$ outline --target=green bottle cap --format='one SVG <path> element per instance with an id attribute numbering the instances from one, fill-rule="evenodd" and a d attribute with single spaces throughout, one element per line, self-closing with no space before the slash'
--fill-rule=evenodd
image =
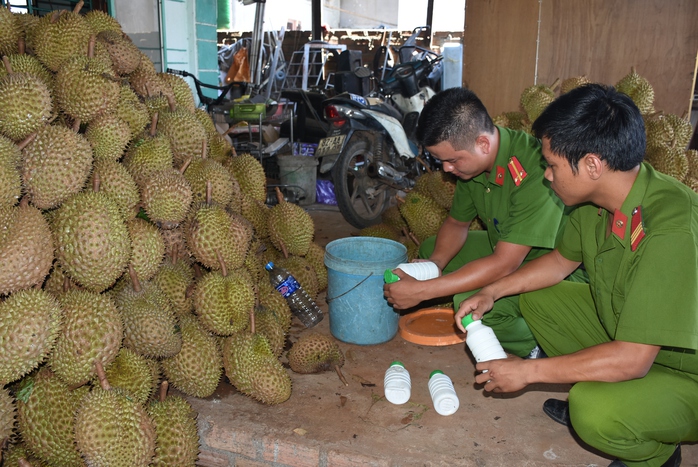
<path id="1" fill-rule="evenodd" d="M 404 364 L 402 362 L 398 361 L 393 361 L 390 366 L 393 366 L 398 365 L 403 367 L 404 369 Z"/>
<path id="2" fill-rule="evenodd" d="M 384 273 L 384 279 L 385 283 L 392 283 L 396 282 L 400 280 L 399 276 L 393 273 L 391 269 L 386 269 Z"/>
<path id="3" fill-rule="evenodd" d="M 467 314 L 462 318 L 461 323 L 464 326 L 462 327 L 467 327 L 467 326 L 475 321 L 473 318 L 472 314 Z"/>
<path id="4" fill-rule="evenodd" d="M 431 372 L 429 377 L 431 380 L 431 376 L 432 377 L 436 374 L 442 374 L 444 373 L 440 370 L 435 370 Z"/>

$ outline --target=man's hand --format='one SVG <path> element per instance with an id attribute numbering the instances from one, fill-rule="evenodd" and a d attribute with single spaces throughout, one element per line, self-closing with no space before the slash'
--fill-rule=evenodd
<path id="1" fill-rule="evenodd" d="M 527 375 L 527 364 L 531 362 L 515 356 L 510 356 L 506 359 L 501 359 L 478 363 L 475 368 L 481 373 L 476 375 L 475 380 L 477 384 L 484 384 L 484 391 L 499 393 L 519 391 L 529 384 L 526 379 Z"/>
<path id="2" fill-rule="evenodd" d="M 420 283 L 426 281 L 418 281 L 398 268 L 392 271 L 401 279 L 399 281 L 384 285 L 384 295 L 389 303 L 396 309 L 404 309 L 411 308 L 419 304 L 424 298 L 420 293 Z"/>
<path id="3" fill-rule="evenodd" d="M 484 314 L 492 309 L 494 302 L 494 297 L 483 289 L 465 300 L 461 303 L 457 312 L 454 317 L 457 327 L 464 333 L 465 329 L 461 323 L 461 319 L 468 314 L 472 314 L 474 320 L 481 319 Z"/>

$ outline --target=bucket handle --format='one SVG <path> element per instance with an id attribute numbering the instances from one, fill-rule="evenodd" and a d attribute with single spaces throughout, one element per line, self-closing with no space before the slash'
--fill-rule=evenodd
<path id="1" fill-rule="evenodd" d="M 348 290 L 337 296 L 330 298 L 326 298 L 326 302 L 329 304 L 330 302 L 343 296 L 347 294 L 358 287 L 364 282 L 370 278 L 373 274 L 373 272 L 372 271 L 369 275 L 364 278 L 359 282 Z"/>

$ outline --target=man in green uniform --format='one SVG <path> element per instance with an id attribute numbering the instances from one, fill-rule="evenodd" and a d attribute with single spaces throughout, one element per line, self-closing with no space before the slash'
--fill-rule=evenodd
<path id="1" fill-rule="evenodd" d="M 458 179 L 451 212 L 435 238 L 427 239 L 420 248 L 420 256 L 435 262 L 444 275 L 428 281 L 416 281 L 399 269 L 394 271 L 402 280 L 385 286 L 385 296 L 395 309 L 411 308 L 425 300 L 454 295 L 455 306 L 480 288 L 514 271 L 523 263 L 552 250 L 565 219 L 563 203 L 553 194 L 544 178 L 544 169 L 539 140 L 522 131 L 515 131 L 494 125 L 483 104 L 471 90 L 460 88 L 452 88 L 439 93 L 427 103 L 420 116 L 417 134 L 419 141 L 433 156 L 442 161 L 444 171 L 453 173 Z M 506 351 L 522 357 L 537 355 L 536 341 L 521 316 L 517 296 L 498 301 L 496 309 L 485 317 L 485 323 L 492 327 Z M 487 227 L 487 231 L 470 231 L 469 227 L 477 215 Z"/>
<path id="2" fill-rule="evenodd" d="M 477 380 L 489 392 L 513 392 L 533 383 L 575 383 L 566 402 L 549 398 L 543 410 L 557 422 L 570 424 L 584 442 L 618 459 L 611 466 L 679 466 L 681 441 L 698 441 L 698 219 L 698 195 L 673 178 L 659 173 L 642 161 L 645 150 L 645 130 L 640 112 L 628 97 L 609 87 L 590 85 L 565 93 L 550 105 L 532 126 L 543 142 L 543 154 L 547 162 L 546 177 L 557 194 L 567 206 L 579 205 L 570 217 L 557 249 L 521 267 L 514 273 L 490 285 L 461 303 L 456 319 L 458 324 L 465 313 L 479 319 L 501 297 L 519 293 L 522 313 L 541 346 L 551 358 L 527 361 L 512 357 L 477 364 Z M 561 281 L 582 262 L 591 279 L 588 285 Z"/>

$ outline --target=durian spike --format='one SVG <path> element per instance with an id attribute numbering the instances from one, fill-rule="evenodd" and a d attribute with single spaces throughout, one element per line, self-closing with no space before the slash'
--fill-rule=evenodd
<path id="1" fill-rule="evenodd" d="M 169 382 L 167 380 L 163 380 L 160 387 L 159 397 L 159 401 L 161 402 L 165 401 L 167 394 L 169 386 Z"/>
<path id="2" fill-rule="evenodd" d="M 134 291 L 137 293 L 141 292 L 142 289 L 136 272 L 135 271 L 131 263 L 128 266 L 128 271 L 132 284 Z"/>
<path id="3" fill-rule="evenodd" d="M 100 384 L 101 388 L 105 390 L 110 390 L 111 387 L 107 379 L 106 374 L 101 361 L 97 360 L 95 363 L 95 368 Z"/>
<path id="4" fill-rule="evenodd" d="M 207 140 L 205 139 L 203 139 L 202 144 L 202 158 L 205 159 L 206 159 L 207 155 Z"/>
<path id="5" fill-rule="evenodd" d="M 225 263 L 225 262 L 222 257 L 222 256 L 218 250 L 215 250 L 216 256 L 219 263 L 221 267 L 221 273 L 223 277 L 227 277 L 227 269 Z"/>
<path id="6" fill-rule="evenodd" d="M 345 386 L 349 386 L 349 384 L 345 378 L 338 364 L 334 366 L 336 373 L 337 373 L 339 378 Z"/>
<path id="7" fill-rule="evenodd" d="M 409 238 L 418 246 L 420 246 L 420 242 L 417 238 L 414 233 L 410 231 L 408 234 Z"/>
<path id="8" fill-rule="evenodd" d="M 84 4 L 84 0 L 80 0 L 75 6 L 73 10 L 73 13 L 79 14 L 79 13 L 82 8 Z"/>
<path id="9" fill-rule="evenodd" d="M 22 37 L 21 36 L 18 40 L 18 54 L 23 55 L 26 53 L 26 42 L 24 38 Z"/>
<path id="10" fill-rule="evenodd" d="M 206 204 L 210 206 L 212 203 L 212 183 L 209 179 L 206 182 Z"/>
<path id="11" fill-rule="evenodd" d="M 73 123 L 72 127 L 71 128 L 75 133 L 79 132 L 81 123 L 81 120 L 78 118 L 76 118 Z"/>
<path id="12" fill-rule="evenodd" d="M 12 74 L 13 72 L 13 70 L 8 57 L 5 55 L 3 55 L 2 58 L 3 63 L 8 74 Z"/>
<path id="13" fill-rule="evenodd" d="M 20 467 L 32 467 L 32 464 L 27 461 L 27 460 L 23 458 L 19 458 L 17 461 L 17 465 Z"/>
<path id="14" fill-rule="evenodd" d="M 280 204 L 284 202 L 285 202 L 284 196 L 283 195 L 279 187 L 278 186 L 274 188 L 276 193 L 278 203 Z"/>
<path id="15" fill-rule="evenodd" d="M 94 58 L 94 54 L 96 41 L 96 37 L 95 35 L 91 35 L 88 44 L 88 52 L 87 54 L 88 58 Z"/>
<path id="16" fill-rule="evenodd" d="M 157 127 L 159 116 L 158 112 L 155 112 L 151 118 L 151 124 L 149 134 L 152 138 L 156 135 Z"/>
<path id="17" fill-rule="evenodd" d="M 99 173 L 95 171 L 93 175 L 93 183 L 92 188 L 95 193 L 99 192 L 101 180 L 100 179 Z"/>
<path id="18" fill-rule="evenodd" d="M 184 163 L 180 169 L 179 170 L 180 173 L 183 174 L 191 163 L 192 159 L 190 156 Z"/>

